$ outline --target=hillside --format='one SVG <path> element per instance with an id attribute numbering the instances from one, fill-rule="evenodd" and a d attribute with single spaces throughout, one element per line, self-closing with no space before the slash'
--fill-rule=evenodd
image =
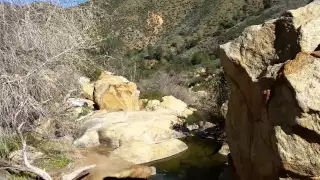
<path id="1" fill-rule="evenodd" d="M 178 49 L 180 55 L 190 55 L 198 51 L 205 51 L 209 52 L 220 44 L 229 40 L 230 38 L 235 37 L 248 25 L 262 23 L 265 19 L 277 17 L 286 10 L 298 7 L 307 3 L 310 0 L 289 0 L 285 1 L 269 0 L 179 0 L 175 1 L 139 0 L 111 1 L 106 1 L 92 0 L 89 4 L 100 7 L 104 10 L 99 21 L 102 22 L 102 28 L 110 38 L 119 37 L 126 48 L 139 50 L 145 48 L 150 44 L 157 46 L 165 46 L 166 51 L 174 42 L 178 48 L 185 48 L 184 50 Z"/>
<path id="2" fill-rule="evenodd" d="M 144 178 L 155 174 L 155 167 L 140 166 L 127 169 L 131 165 L 150 163 L 176 155 L 190 148 L 184 156 L 173 160 L 178 166 L 173 167 L 171 161 L 164 160 L 166 165 L 158 164 L 165 173 L 168 167 L 177 174 L 195 180 L 188 171 L 196 177 L 205 176 L 217 179 L 225 165 L 229 150 L 220 146 L 226 146 L 225 126 L 230 94 L 237 97 L 242 96 L 234 93 L 234 83 L 226 80 L 234 75 L 232 69 L 224 72 L 218 54 L 218 46 L 237 37 L 250 25 L 262 23 L 266 20 L 278 17 L 286 11 L 307 4 L 311 0 L 178 0 L 174 1 L 162 0 L 90 0 L 72 8 L 66 8 L 43 2 L 32 3 L 25 6 L 0 3 L 0 167 L 0 175 L 11 176 L 24 179 L 36 179 L 32 173 L 39 174 L 39 170 L 29 165 L 25 158 L 23 163 L 21 154 L 35 166 L 46 170 L 55 178 L 79 166 L 91 165 L 91 154 L 97 158 L 104 157 L 109 160 L 97 164 L 97 174 L 101 177 L 115 177 L 110 172 L 125 170 L 124 178 L 136 174 L 131 172 L 147 170 L 147 175 L 142 173 Z M 250 61 L 249 68 L 268 63 L 255 64 L 255 54 L 264 61 L 270 59 L 261 57 L 252 49 L 247 57 Z M 262 95 L 259 88 L 255 94 L 263 104 L 263 98 L 268 102 L 270 90 L 266 89 Z M 244 114 L 232 100 L 230 107 Z M 270 52 L 279 47 L 272 46 L 273 41 L 269 40 Z M 202 143 L 196 139 L 188 141 L 189 137 L 195 137 L 206 141 Z M 239 50 L 239 57 L 246 53 L 244 47 Z M 283 48 L 291 51 L 291 41 Z M 39 154 L 39 157 L 28 157 L 28 153 Z M 90 164 L 82 164 L 82 159 L 87 159 Z M 220 149 L 225 149 L 224 153 L 217 153 Z M 31 169 L 31 173 L 20 173 Z M 279 53 L 287 53 L 280 48 Z M 273 69 L 267 75 L 273 75 Z M 5 169 L 15 169 L 12 172 Z M 263 37 L 259 41 L 265 42 Z M 239 115 L 235 115 L 235 122 Z M 104 171 L 105 164 L 109 164 Z M 234 66 L 239 68 L 235 62 Z"/>
<path id="3" fill-rule="evenodd" d="M 206 91 L 215 95 L 205 102 L 217 102 L 216 98 L 221 96 L 217 110 L 226 100 L 226 86 L 217 53 L 218 46 L 238 36 L 247 27 L 254 24 L 259 24 L 267 20 L 278 16 L 287 10 L 307 4 L 309 0 L 272 1 L 260 0 L 186 0 L 168 1 L 144 0 L 108 1 L 92 0 L 83 7 L 93 7 L 96 14 L 98 27 L 94 37 L 102 40 L 97 43 L 95 48 L 91 51 L 92 57 L 102 67 L 139 83 L 143 98 L 150 93 L 173 95 L 193 105 L 200 104 L 194 102 L 194 94 L 188 92 L 190 88 L 194 91 Z M 200 103 L 210 106 L 206 103 Z"/>

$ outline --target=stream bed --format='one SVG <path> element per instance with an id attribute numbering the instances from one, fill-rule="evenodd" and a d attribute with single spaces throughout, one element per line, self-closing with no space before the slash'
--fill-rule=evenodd
<path id="1" fill-rule="evenodd" d="M 218 143 L 210 139 L 205 139 L 198 137 L 194 136 L 183 139 L 183 140 L 188 146 L 188 150 L 178 155 L 165 159 L 155 162 L 148 164 L 156 167 L 157 171 L 157 175 L 149 179 L 151 180 L 218 180 L 220 174 L 223 170 L 228 158 L 218 153 L 219 147 Z"/>

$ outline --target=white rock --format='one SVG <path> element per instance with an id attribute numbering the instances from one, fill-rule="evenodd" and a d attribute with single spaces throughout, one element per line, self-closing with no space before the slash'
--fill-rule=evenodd
<path id="1" fill-rule="evenodd" d="M 190 131 L 197 130 L 199 129 L 199 125 L 193 124 L 191 125 L 187 125 L 187 129 Z"/>
<path id="2" fill-rule="evenodd" d="M 159 100 L 150 100 L 149 102 L 148 100 L 146 107 L 144 108 L 148 111 L 154 111 L 160 108 L 160 104 L 161 104 Z"/>
<path id="3" fill-rule="evenodd" d="M 219 151 L 220 154 L 227 156 L 230 152 L 230 151 L 229 147 L 227 143 L 224 143 Z"/>
<path id="4" fill-rule="evenodd" d="M 70 98 L 67 100 L 67 104 L 68 103 L 71 105 L 75 107 L 93 107 L 94 103 L 93 101 L 85 99 L 79 98 Z"/>
<path id="5" fill-rule="evenodd" d="M 82 85 L 90 83 L 90 79 L 86 77 L 80 77 L 78 81 L 79 84 Z"/>
<path id="6" fill-rule="evenodd" d="M 183 113 L 187 108 L 187 104 L 180 100 L 172 96 L 166 96 L 161 99 L 163 100 L 160 105 L 160 106 L 165 109 L 167 109 L 177 114 L 178 115 L 184 114 Z"/>

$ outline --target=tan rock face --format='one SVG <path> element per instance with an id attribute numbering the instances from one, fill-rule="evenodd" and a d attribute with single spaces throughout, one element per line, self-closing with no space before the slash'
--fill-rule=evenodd
<path id="1" fill-rule="evenodd" d="M 92 83 L 84 83 L 82 86 L 83 96 L 88 99 L 91 100 L 95 99 L 93 98 L 94 88 L 94 84 Z"/>
<path id="2" fill-rule="evenodd" d="M 164 21 L 161 15 L 157 14 L 153 12 L 148 12 L 148 17 L 147 22 L 148 28 L 152 29 L 152 31 L 156 36 L 162 28 L 162 26 L 164 22 Z"/>
<path id="3" fill-rule="evenodd" d="M 101 110 L 106 110 L 111 112 L 120 111 L 137 111 L 140 109 L 139 104 L 139 92 L 135 83 L 129 81 L 121 76 L 115 76 L 109 73 L 102 73 L 98 80 L 95 82 L 90 84 L 88 83 L 82 85 L 85 98 L 92 99 L 96 103 Z"/>
<path id="4" fill-rule="evenodd" d="M 231 86 L 231 93 L 228 108 L 226 127 L 228 142 L 236 170 L 241 179 L 245 180 L 290 178 L 307 179 L 320 177 L 320 88 L 320 59 L 316 52 L 320 46 L 320 28 L 319 24 L 320 10 L 320 2 L 314 2 L 304 7 L 289 11 L 278 19 L 267 22 L 263 25 L 253 26 L 246 29 L 242 36 L 233 41 L 221 46 L 221 61 Z"/>
<path id="5" fill-rule="evenodd" d="M 128 143 L 132 141 L 138 141 L 143 142 L 149 144 L 153 144 L 172 139 L 179 138 L 183 137 L 183 134 L 175 131 L 171 129 L 172 124 L 178 123 L 178 118 L 173 114 L 168 112 L 162 111 L 147 112 L 145 111 L 139 111 L 137 112 L 123 112 L 101 113 L 95 114 L 86 118 L 80 127 L 79 132 L 80 137 L 74 142 L 75 145 L 83 147 L 97 146 L 101 143 L 106 145 L 109 147 L 117 148 L 124 144 Z"/>

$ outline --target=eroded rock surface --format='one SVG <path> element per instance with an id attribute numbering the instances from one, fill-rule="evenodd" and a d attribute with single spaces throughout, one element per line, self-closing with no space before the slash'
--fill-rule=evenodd
<path id="1" fill-rule="evenodd" d="M 272 179 L 286 178 L 309 179 L 320 178 L 320 70 L 320 58 L 318 50 L 320 50 L 320 28 L 319 24 L 320 12 L 320 1 L 315 1 L 307 6 L 286 12 L 278 19 L 269 21 L 263 24 L 250 27 L 245 30 L 242 36 L 233 41 L 221 46 L 220 58 L 228 79 L 231 85 L 231 93 L 228 108 L 226 127 L 228 142 L 237 173 L 243 180 Z"/>
<path id="2" fill-rule="evenodd" d="M 91 147 L 98 146 L 101 144 L 111 148 L 117 148 L 114 153 L 127 161 L 132 162 L 137 164 L 144 163 L 168 157 L 177 154 L 186 150 L 187 146 L 181 141 L 176 139 L 178 138 L 185 137 L 183 133 L 175 131 L 171 129 L 172 125 L 179 122 L 176 115 L 167 111 L 159 110 L 150 112 L 145 111 L 127 112 L 99 112 L 85 119 L 81 125 L 79 131 L 80 137 L 73 143 L 79 147 Z"/>
<path id="3" fill-rule="evenodd" d="M 139 92 L 135 83 L 129 81 L 125 78 L 121 76 L 115 76 L 111 74 L 113 73 L 107 72 L 102 72 L 98 80 L 92 83 L 88 82 L 85 82 L 80 85 L 82 85 L 83 95 L 87 98 L 94 101 L 98 108 L 102 110 L 107 110 L 111 112 L 122 111 L 137 111 L 140 109 L 138 101 L 139 101 Z"/>

